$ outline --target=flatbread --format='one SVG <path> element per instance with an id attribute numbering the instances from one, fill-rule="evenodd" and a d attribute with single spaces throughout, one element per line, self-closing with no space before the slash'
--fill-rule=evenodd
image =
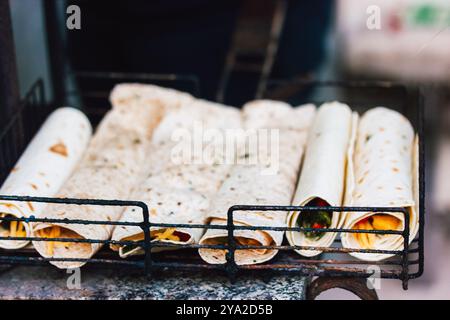
<path id="1" fill-rule="evenodd" d="M 92 127 L 86 116 L 79 110 L 68 107 L 58 109 L 51 113 L 29 144 L 0 189 L 0 194 L 7 195 L 43 197 L 53 197 L 59 190 L 71 174 L 84 153 L 92 134 Z M 20 218 L 40 215 L 46 204 L 41 202 L 5 201 L 0 201 L 0 215 Z M 0 235 L 4 237 L 8 236 L 19 237 L 31 237 L 31 228 L 27 222 L 9 222 L 3 221 L 0 225 Z M 0 247 L 6 249 L 17 249 L 25 247 L 30 242 L 25 240 L 0 240 Z"/>
<path id="2" fill-rule="evenodd" d="M 418 230 L 419 217 L 418 216 L 418 140 L 410 123 L 404 116 L 397 112 L 383 107 L 377 107 L 366 112 L 361 119 L 358 130 L 354 160 L 354 182 L 348 185 L 354 187 L 347 192 L 352 194 L 346 197 L 346 206 L 399 207 L 403 207 L 408 210 L 410 217 L 410 242 L 413 240 Z M 342 247 L 361 249 L 403 250 L 403 238 L 399 235 L 374 235 L 369 238 L 364 234 L 363 239 L 350 233 L 341 233 Z M 404 217 L 402 213 L 374 212 L 348 213 L 344 226 L 347 230 L 358 228 L 359 222 L 380 217 L 384 217 L 395 226 L 394 230 L 404 230 Z M 370 261 L 379 261 L 393 256 L 388 254 L 362 253 L 353 252 L 349 254 L 360 259 Z"/>
<path id="3" fill-rule="evenodd" d="M 178 110 L 185 105 L 188 104 L 194 100 L 192 96 L 186 93 L 172 89 L 149 84 L 135 83 L 122 83 L 116 85 L 110 93 L 110 101 L 114 109 L 121 109 L 126 110 L 138 105 L 153 105 L 158 104 L 164 114 L 165 113 Z"/>
<path id="4" fill-rule="evenodd" d="M 261 100 L 248 103 L 243 107 L 244 124 L 248 137 L 247 141 L 251 141 L 256 134 L 262 134 L 262 130 L 278 133 L 278 142 L 267 144 L 258 143 L 258 149 L 246 147 L 244 157 L 248 162 L 236 165 L 214 198 L 209 211 L 210 225 L 227 225 L 227 210 L 234 205 L 290 205 L 309 129 L 315 113 L 315 108 L 312 104 L 294 108 L 285 103 L 266 100 Z M 236 226 L 261 226 L 286 227 L 286 212 L 260 211 L 235 211 L 233 219 Z M 239 244 L 260 246 L 281 245 L 284 232 L 272 231 L 235 230 L 235 238 Z M 237 264 L 241 265 L 262 263 L 271 259 L 275 256 L 278 250 L 253 248 L 237 250 L 235 254 L 235 260 Z M 207 245 L 222 244 L 227 242 L 228 231 L 221 229 L 208 229 L 199 244 Z M 198 252 L 204 261 L 213 264 L 222 264 L 226 262 L 226 250 L 201 248 Z"/>
<path id="5" fill-rule="evenodd" d="M 357 121 L 357 115 L 352 113 L 351 109 L 346 105 L 338 102 L 324 103 L 319 109 L 310 132 L 306 149 L 305 160 L 297 187 L 293 203 L 295 205 L 304 206 L 316 199 L 323 200 L 331 206 L 342 206 L 343 201 L 346 170 L 347 162 L 353 143 L 354 133 Z M 287 231 L 286 236 L 291 245 L 319 247 L 330 247 L 337 234 L 329 232 L 322 234 L 320 238 L 306 236 L 304 232 Z M 331 217 L 329 228 L 337 228 L 341 226 L 345 218 L 344 213 L 334 212 Z M 287 222 L 289 227 L 296 227 L 303 212 L 292 212 L 288 215 Z M 320 254 L 320 250 L 306 250 L 295 250 L 303 256 L 311 257 Z"/>

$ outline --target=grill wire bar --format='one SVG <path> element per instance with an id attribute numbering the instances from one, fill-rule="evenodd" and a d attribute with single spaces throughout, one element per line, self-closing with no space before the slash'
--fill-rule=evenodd
<path id="1" fill-rule="evenodd" d="M 417 278 L 423 273 L 424 255 L 424 205 L 425 189 L 422 98 L 418 91 L 419 103 L 410 105 L 415 107 L 415 126 L 419 136 L 419 189 L 420 193 L 419 210 L 419 230 L 417 238 L 409 243 L 410 225 L 410 217 L 407 209 L 399 207 L 331 207 L 255 205 L 235 205 L 227 210 L 227 225 L 153 223 L 150 218 L 148 206 L 142 201 L 56 198 L 0 195 L 0 201 L 37 202 L 78 205 L 136 207 L 142 209 L 142 222 L 126 222 L 56 219 L 39 218 L 32 216 L 25 218 L 1 217 L 0 221 L 21 221 L 29 223 L 43 222 L 47 223 L 120 226 L 138 226 L 142 231 L 145 238 L 141 241 L 119 241 L 96 239 L 41 238 L 37 237 L 0 237 L 0 240 L 17 240 L 91 243 L 141 246 L 145 255 L 126 259 L 119 258 L 117 253 L 107 249 L 101 251 L 95 256 L 89 259 L 75 258 L 43 258 L 34 251 L 29 249 L 10 251 L 0 249 L 0 264 L 45 264 L 51 261 L 66 261 L 87 262 L 94 265 L 141 269 L 148 274 L 157 270 L 214 270 L 225 273 L 233 282 L 240 273 L 247 272 L 261 273 L 265 272 L 292 273 L 307 276 L 357 277 L 365 278 L 372 276 L 373 272 L 368 270 L 368 266 L 379 266 L 381 278 L 400 279 L 405 290 L 409 279 Z M 404 214 L 404 230 L 360 230 L 332 228 L 317 229 L 298 227 L 279 227 L 236 225 L 233 218 L 235 211 L 264 211 L 285 212 L 301 210 L 343 212 L 350 214 L 357 212 L 388 212 Z M 349 233 L 362 233 L 384 235 L 397 235 L 403 238 L 403 248 L 398 250 L 384 250 L 330 247 L 293 246 L 284 244 L 263 246 L 243 245 L 237 242 L 235 235 L 237 230 L 266 231 L 303 231 Z M 5 178 L 35 132 L 45 118 L 45 113 L 52 111 L 43 102 L 43 81 L 38 81 L 26 97 L 18 113 L 0 134 L 0 183 Z M 150 231 L 155 227 L 162 228 L 221 229 L 227 230 L 227 243 L 212 245 L 164 243 L 152 240 Z M 265 249 L 282 251 L 268 263 L 257 265 L 237 265 L 236 260 L 236 251 L 246 249 Z M 221 265 L 208 265 L 200 259 L 196 250 L 201 248 L 226 250 L 226 263 Z M 384 82 L 380 83 L 367 82 L 334 82 L 326 81 L 322 86 L 367 87 L 384 89 L 389 88 L 400 88 L 406 92 L 405 87 Z M 392 258 L 382 261 L 363 261 L 341 256 L 351 252 L 389 254 Z M 293 252 L 295 250 L 319 250 L 325 252 L 321 257 L 305 258 Z M 151 251 L 159 247 L 186 249 L 174 255 L 169 251 L 161 254 Z M 29 122 L 24 132 L 16 132 L 18 122 L 24 120 L 27 124 L 28 119 L 40 120 Z M 300 85 L 310 85 L 321 86 L 320 82 L 300 82 Z M 16 140 L 18 134 L 26 139 Z M 325 254 L 335 254 L 331 259 Z M 114 79 L 121 82 L 115 73 Z M 95 73 L 94 78 L 101 76 Z M 334 243 L 339 245 L 339 239 Z"/>

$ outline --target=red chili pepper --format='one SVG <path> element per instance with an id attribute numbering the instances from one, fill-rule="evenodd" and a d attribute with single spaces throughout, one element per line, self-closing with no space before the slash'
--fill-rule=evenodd
<path id="1" fill-rule="evenodd" d="M 330 205 L 325 201 L 319 198 L 317 198 L 316 201 L 316 205 L 320 207 L 325 207 Z"/>
<path id="2" fill-rule="evenodd" d="M 359 221 L 358 220 L 358 224 L 360 223 L 363 224 L 361 223 L 366 223 L 369 219 L 369 217 L 362 219 Z"/>

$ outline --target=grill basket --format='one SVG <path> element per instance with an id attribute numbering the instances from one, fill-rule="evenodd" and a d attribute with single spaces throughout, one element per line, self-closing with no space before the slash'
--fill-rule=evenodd
<path id="1" fill-rule="evenodd" d="M 341 100 L 360 112 L 379 105 L 384 105 L 401 112 L 410 120 L 419 136 L 419 230 L 415 239 L 409 245 L 409 215 L 406 208 L 388 207 L 310 207 L 288 206 L 256 206 L 237 203 L 228 210 L 228 222 L 226 226 L 171 224 L 151 223 L 148 206 L 144 202 L 96 199 L 71 199 L 16 196 L 0 196 L 0 201 L 12 200 L 17 201 L 55 203 L 97 206 L 133 206 L 142 211 L 142 223 L 82 220 L 23 218 L 2 217 L 0 221 L 18 221 L 75 224 L 132 225 L 140 227 L 144 234 L 144 241 L 139 242 L 86 239 L 0 237 L 0 240 L 22 240 L 97 243 L 106 245 L 91 259 L 43 258 L 31 248 L 9 251 L 0 249 L 0 264 L 12 265 L 17 264 L 45 264 L 49 261 L 81 261 L 94 265 L 140 269 L 147 273 L 157 270 L 167 271 L 174 270 L 215 270 L 226 274 L 232 281 L 240 274 L 245 272 L 266 273 L 292 273 L 307 276 L 353 277 L 366 278 L 375 274 L 381 278 L 400 279 L 405 290 L 408 285 L 408 280 L 419 277 L 423 273 L 424 259 L 424 197 L 425 193 L 424 170 L 423 105 L 420 90 L 389 82 L 362 82 L 297 80 L 292 82 L 272 81 L 269 86 L 289 88 L 288 92 L 313 92 L 321 98 L 313 102 L 317 104 L 331 100 Z M 261 248 L 280 250 L 277 256 L 266 264 L 237 266 L 234 259 L 236 250 L 260 248 L 238 244 L 233 236 L 235 230 L 254 230 L 340 232 L 401 235 L 404 244 L 402 250 L 374 250 L 341 248 L 339 236 L 330 248 L 316 248 L 324 252 L 320 257 L 305 258 L 295 253 L 293 249 L 313 249 L 306 246 L 292 246 L 286 243 L 280 246 L 267 246 Z M 327 210 L 337 212 L 399 212 L 405 216 L 405 228 L 401 231 L 327 229 L 239 226 L 233 224 L 233 212 L 246 211 L 274 211 Z M 2 183 L 48 114 L 58 106 L 46 106 L 42 81 L 38 81 L 26 96 L 17 112 L 0 134 L 0 183 Z M 67 94 L 75 95 L 92 122 L 96 124 L 109 107 L 108 96 L 113 84 L 127 81 L 135 81 L 162 84 L 176 88 L 175 82 L 190 82 L 193 94 L 198 94 L 198 82 L 195 77 L 172 75 L 144 75 L 111 73 L 83 73 L 75 75 L 81 83 L 88 84 L 87 88 L 80 87 L 80 91 Z M 215 228 L 228 230 L 228 245 L 204 245 L 192 244 L 182 245 L 151 242 L 149 227 Z M 202 261 L 196 251 L 200 248 L 227 249 L 227 263 L 222 265 L 210 265 Z M 108 244 L 139 245 L 144 249 L 145 255 L 123 260 L 108 248 Z M 361 261 L 349 257 L 348 252 L 393 254 L 392 258 L 376 262 Z M 151 249 L 159 246 L 169 246 L 186 249 L 175 252 L 152 253 Z M 289 100 L 287 96 L 270 96 L 266 97 Z"/>

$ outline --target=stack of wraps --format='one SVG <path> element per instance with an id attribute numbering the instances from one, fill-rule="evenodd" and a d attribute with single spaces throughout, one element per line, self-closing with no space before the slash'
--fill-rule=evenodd
<path id="1" fill-rule="evenodd" d="M 0 195 L 12 195 L 42 197 L 51 197 L 56 194 L 70 175 L 85 151 L 92 133 L 92 129 L 89 121 L 83 113 L 73 108 L 65 107 L 56 110 L 49 116 L 27 147 L 0 189 Z M 10 216 L 19 218 L 40 215 L 46 204 L 37 202 L 0 201 L 0 216 Z M 31 237 L 31 229 L 28 223 L 20 221 L 1 221 L 0 226 L 0 237 Z M 18 249 L 27 245 L 30 241 L 22 240 L 0 240 L 0 247 L 7 249 Z"/>
<path id="2" fill-rule="evenodd" d="M 119 199 L 126 200 L 139 180 L 153 131 L 165 112 L 178 108 L 186 96 L 182 93 L 179 100 L 173 97 L 177 92 L 168 91 L 169 99 L 165 100 L 165 96 L 160 94 L 153 96 L 150 93 L 140 100 L 138 92 L 143 91 L 147 92 L 148 86 L 121 85 L 114 90 L 111 97 L 113 109 L 108 112 L 100 124 L 81 161 L 70 178 L 58 193 L 58 197 L 89 199 Z M 38 216 L 47 218 L 115 221 L 119 220 L 123 211 L 123 207 L 94 206 L 86 205 L 49 204 Z M 103 240 L 109 240 L 113 229 L 111 225 L 90 225 L 55 223 L 56 224 L 36 223 L 33 228 L 33 234 L 37 237 L 66 238 L 79 238 Z M 100 248 L 102 244 L 96 243 L 37 241 L 33 241 L 35 248 L 43 257 L 87 259 L 93 256 Z M 51 263 L 60 268 L 74 268 L 83 266 L 85 262 L 69 261 L 52 261 Z M 156 91 L 160 93 L 166 90 L 159 87 Z"/>
<path id="3" fill-rule="evenodd" d="M 348 166 L 348 160 L 352 153 L 358 117 L 356 113 L 352 114 L 351 110 L 347 105 L 336 102 L 324 103 L 319 109 L 317 115 L 311 128 L 306 149 L 305 159 L 295 195 L 293 204 L 300 206 L 342 206 L 345 188 L 345 173 Z M 301 212 L 291 212 L 288 216 L 287 223 L 289 227 L 300 227 L 320 229 L 325 228 L 339 228 L 344 224 L 345 214 L 340 212 L 312 211 L 303 211 Z M 329 247 L 336 237 L 336 233 L 326 232 L 327 233 L 287 231 L 286 235 L 290 245 L 314 247 Z M 321 250 L 295 250 L 302 255 L 310 257 L 320 254 Z"/>
<path id="4" fill-rule="evenodd" d="M 201 100 L 196 100 L 184 108 L 167 116 L 161 123 L 155 131 L 145 171 L 145 179 L 134 193 L 133 198 L 145 202 L 149 208 L 150 222 L 155 223 L 178 224 L 205 224 L 211 197 L 219 188 L 232 166 L 227 163 L 235 161 L 227 159 L 228 153 L 234 158 L 235 147 L 227 145 L 226 138 L 231 138 L 232 144 L 237 144 L 233 136 L 241 130 L 241 116 L 239 111 L 233 108 Z M 158 242 L 163 246 L 153 247 L 152 251 L 161 251 L 169 248 L 166 244 L 197 244 L 204 231 L 202 228 L 181 228 L 151 227 L 151 241 Z M 111 239 L 121 241 L 142 241 L 144 237 L 143 231 L 140 227 L 128 226 L 117 226 Z M 125 257 L 143 253 L 142 246 L 135 246 L 111 245 L 112 249 L 118 251 L 121 257 Z M 121 221 L 132 222 L 143 222 L 143 213 L 134 208 L 127 208 L 122 217 Z"/>
<path id="5" fill-rule="evenodd" d="M 285 103 L 265 100 L 247 103 L 243 108 L 244 126 L 247 131 L 247 138 L 245 152 L 241 157 L 247 161 L 234 167 L 214 198 L 208 210 L 210 225 L 227 225 L 227 210 L 234 205 L 289 205 L 293 195 L 309 128 L 315 114 L 315 107 L 311 105 L 293 108 Z M 286 227 L 286 213 L 281 211 L 234 211 L 233 223 L 237 226 L 255 226 Z M 238 244 L 258 246 L 281 245 L 284 232 L 279 231 L 247 230 L 236 230 L 234 234 Z M 277 250 L 262 248 L 237 249 L 235 253 L 235 260 L 238 265 L 263 263 L 276 256 Z M 223 229 L 208 229 L 200 241 L 201 245 L 209 245 L 226 244 L 228 240 L 228 231 Z M 226 250 L 203 248 L 198 251 L 203 260 L 212 264 L 222 264 L 226 262 Z M 258 141 L 256 147 L 250 141 Z"/>
<path id="6" fill-rule="evenodd" d="M 395 111 L 381 107 L 377 107 L 366 112 L 361 119 L 358 130 L 354 157 L 353 172 L 348 171 L 346 197 L 345 206 L 401 207 L 408 209 L 410 220 L 410 242 L 414 239 L 419 227 L 418 206 L 418 139 L 409 121 L 402 115 Z M 403 230 L 405 223 L 403 213 L 373 212 L 348 213 L 344 226 L 347 229 L 382 230 Z M 403 250 L 403 238 L 399 235 L 383 235 L 363 233 L 341 233 L 342 247 L 360 249 L 397 250 Z M 388 254 L 368 253 L 359 253 L 355 252 L 350 254 L 360 259 L 370 261 L 378 261 L 393 256 Z"/>

